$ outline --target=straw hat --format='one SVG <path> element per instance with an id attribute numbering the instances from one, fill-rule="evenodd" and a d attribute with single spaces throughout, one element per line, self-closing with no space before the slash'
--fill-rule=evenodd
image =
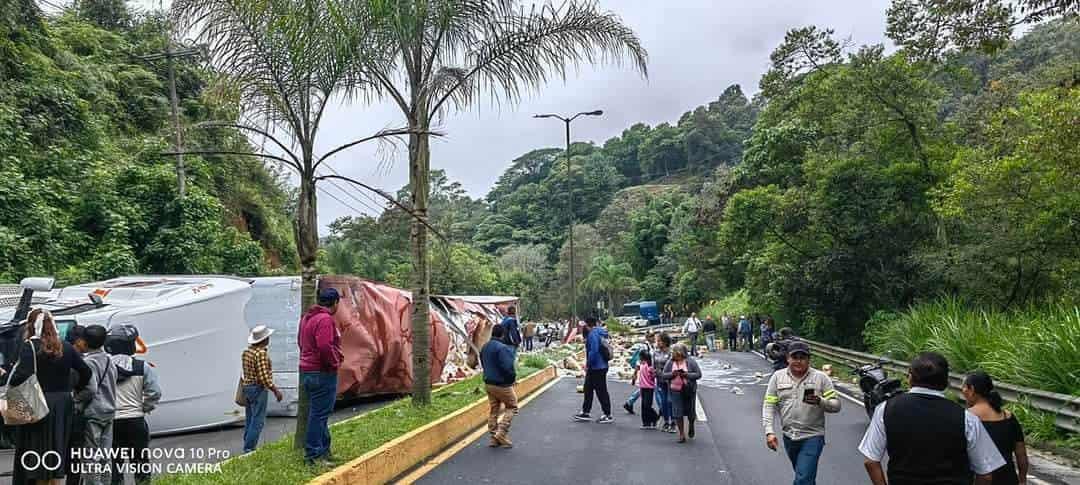
<path id="1" fill-rule="evenodd" d="M 255 344 L 267 339 L 274 333 L 274 329 L 269 328 L 264 325 L 258 325 L 251 330 L 248 340 L 248 344 Z"/>

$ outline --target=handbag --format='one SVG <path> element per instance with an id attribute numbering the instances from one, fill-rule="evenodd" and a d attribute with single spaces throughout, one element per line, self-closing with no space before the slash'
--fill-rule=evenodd
<path id="1" fill-rule="evenodd" d="M 236 405 L 241 406 L 247 406 L 248 402 L 245 394 L 243 388 L 243 378 L 241 377 L 238 382 L 235 394 L 234 400 Z"/>
<path id="2" fill-rule="evenodd" d="M 38 422 L 50 413 L 48 405 L 37 378 L 36 352 L 32 340 L 28 341 L 31 346 L 34 364 L 34 372 L 25 382 L 11 388 L 10 381 L 18 366 L 17 361 L 9 375 L 7 383 L 8 386 L 0 410 L 4 423 L 10 426 L 30 424 Z"/>
<path id="3" fill-rule="evenodd" d="M 678 375 L 673 377 L 669 385 L 671 391 L 681 392 L 687 385 L 688 379 L 682 375 Z M 673 362 L 672 365 L 673 369 L 673 373 L 678 370 L 687 370 L 685 366 L 679 366 Z"/>

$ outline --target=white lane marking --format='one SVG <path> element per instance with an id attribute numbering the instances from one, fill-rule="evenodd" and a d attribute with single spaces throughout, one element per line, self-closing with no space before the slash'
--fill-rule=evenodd
<path id="1" fill-rule="evenodd" d="M 707 422 L 708 420 L 703 407 L 699 394 L 695 394 L 695 399 L 696 401 L 695 406 L 696 412 L 696 416 L 697 421 L 702 422 Z"/>

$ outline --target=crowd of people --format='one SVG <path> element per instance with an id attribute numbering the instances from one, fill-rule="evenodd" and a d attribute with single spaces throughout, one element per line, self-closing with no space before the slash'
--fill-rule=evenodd
<path id="1" fill-rule="evenodd" d="M 695 436 L 697 382 L 703 376 L 690 346 L 683 343 L 675 343 L 671 335 L 665 332 L 648 332 L 644 341 L 631 348 L 630 366 L 635 370 L 630 381 L 636 388 L 622 406 L 630 414 L 635 414 L 635 404 L 640 400 L 641 429 L 661 431 L 678 435 L 678 443 L 684 443 Z"/>
<path id="2" fill-rule="evenodd" d="M 714 351 L 720 348 L 717 344 L 717 332 L 724 338 L 721 342 L 724 349 L 748 352 L 757 348 L 764 352 L 767 345 L 775 340 L 775 322 L 773 318 L 767 315 L 763 317 L 756 314 L 750 316 L 742 315 L 737 318 L 732 315 L 722 315 L 719 322 L 715 321 L 711 315 L 707 315 L 704 320 L 700 319 L 695 311 L 682 324 L 682 332 L 686 335 L 688 344 L 692 354 L 696 356 L 699 344 L 703 343 L 709 351 Z"/>
<path id="3" fill-rule="evenodd" d="M 681 326 L 687 343 L 675 342 L 674 336 L 666 332 L 646 332 L 644 340 L 630 347 L 633 391 L 622 404 L 628 414 L 640 414 L 640 429 L 675 433 L 679 444 L 695 438 L 697 380 L 702 376 L 695 349 L 703 335 L 706 348 L 716 350 L 713 331 L 726 331 L 729 351 L 745 351 L 760 348 L 773 365 L 762 404 L 762 425 L 768 450 L 784 451 L 792 467 L 794 485 L 816 484 L 818 464 L 825 447 L 826 414 L 840 412 L 841 398 L 829 375 L 810 366 L 811 348 L 788 327 L 775 330 L 773 318 L 722 317 L 719 328 L 708 316 L 703 322 L 693 313 Z M 1027 483 L 1028 463 L 1022 427 L 1015 417 L 1003 409 L 1001 396 L 994 390 L 992 378 L 982 371 L 968 375 L 962 387 L 967 409 L 945 398 L 949 368 L 945 357 L 935 353 L 922 353 L 912 362 L 908 373 L 909 391 L 878 406 L 858 448 L 864 458 L 868 479 L 876 485 L 939 484 L 1017 485 Z M 584 393 L 581 411 L 571 417 L 577 422 L 594 422 L 591 412 L 596 399 L 602 410 L 596 424 L 614 423 L 607 381 L 608 363 L 612 357 L 608 332 L 596 318 L 587 318 L 584 331 L 586 362 Z M 756 320 L 759 330 L 756 348 L 752 325 Z M 887 467 L 881 463 L 888 454 Z M 491 446 L 500 446 L 494 438 Z"/>
<path id="4" fill-rule="evenodd" d="M 907 376 L 911 390 L 878 406 L 858 448 L 864 458 L 868 479 L 875 484 L 1026 484 L 1028 465 L 1022 428 L 1014 416 L 1006 411 L 989 375 L 981 372 L 968 375 L 962 390 L 968 406 L 966 410 L 944 397 L 950 367 L 944 357 L 934 353 L 923 353 L 912 362 Z M 791 464 L 795 485 L 816 484 L 818 464 L 826 444 L 826 414 L 840 412 L 841 398 L 830 377 L 810 365 L 811 347 L 786 327 L 774 332 L 771 317 L 760 318 L 758 343 L 775 368 L 768 381 L 762 405 L 762 423 L 767 449 L 784 452 Z M 640 429 L 675 434 L 678 444 L 694 440 L 698 381 L 702 376 L 695 349 L 701 335 L 707 348 L 715 349 L 714 331 L 726 331 L 729 351 L 747 351 L 755 347 L 752 318 L 723 316 L 718 327 L 708 316 L 704 322 L 693 315 L 682 326 L 688 343 L 676 342 L 673 334 L 652 331 L 630 349 L 634 390 L 622 406 L 629 414 L 640 414 Z M 479 352 L 489 406 L 488 428 L 491 447 L 511 448 L 510 427 L 517 410 L 515 360 L 519 349 L 529 350 L 544 327 L 530 322 L 520 324 L 514 308 L 509 308 L 506 317 L 492 329 L 492 337 Z M 308 362 L 302 380 L 313 400 L 304 455 L 323 460 L 329 449 L 329 436 L 317 397 L 328 383 L 321 374 L 334 373 L 341 357 L 331 320 L 319 315 L 333 316 L 337 298 L 331 290 L 319 295 L 319 305 L 308 312 L 301 324 L 302 362 Z M 607 377 L 613 353 L 608 331 L 596 317 L 588 317 L 582 327 L 586 355 L 582 410 L 571 417 L 575 422 L 615 423 Z M 275 393 L 263 344 L 269 340 L 269 329 L 254 329 L 244 359 L 244 393 L 250 397 L 249 414 L 264 413 L 267 391 Z M 591 412 L 596 401 L 602 411 L 595 421 Z M 251 430 L 256 442 L 258 430 Z"/>
<path id="5" fill-rule="evenodd" d="M 123 481 L 122 464 L 130 462 L 136 484 L 149 483 L 151 474 L 148 468 L 149 429 L 145 418 L 156 406 L 162 395 L 153 367 L 137 357 L 138 329 L 130 325 L 117 325 L 108 330 L 100 325 L 68 327 L 63 339 L 50 311 L 35 308 L 29 313 L 17 357 L 0 368 L 9 389 L 29 389 L 44 396 L 44 409 L 39 409 L 37 418 L 14 426 L 14 446 L 12 484 L 117 484 Z M 21 400 L 12 401 L 9 392 L 7 405 L 25 406 Z"/>
<path id="6" fill-rule="evenodd" d="M 1022 428 L 1016 417 L 1004 410 L 1002 398 L 994 389 L 992 378 L 984 372 L 969 373 L 962 388 L 967 410 L 944 397 L 949 371 L 948 360 L 936 353 L 922 353 L 911 363 L 908 376 L 909 391 L 878 406 L 857 450 L 863 455 L 869 480 L 876 485 L 893 484 L 945 484 L 1016 485 L 1025 483 L 1029 467 Z M 762 406 L 762 420 L 766 448 L 778 452 L 782 447 L 791 463 L 795 485 L 816 484 L 818 463 L 825 446 L 826 414 L 841 411 L 841 399 L 830 377 L 810 365 L 811 348 L 806 342 L 796 339 L 790 327 L 768 335 L 767 357 L 774 361 L 774 371 L 767 384 Z M 678 432 L 680 444 L 694 437 L 694 395 L 701 372 L 689 349 L 681 343 L 672 344 L 671 334 L 648 332 L 644 340 L 631 347 L 632 382 L 636 388 L 623 405 L 627 412 L 634 415 L 636 402 L 640 401 L 641 429 Z M 687 322 L 682 329 L 691 343 L 696 341 L 695 329 L 708 332 L 708 321 L 698 324 Z M 885 455 L 889 456 L 887 469 L 882 463 Z M 771 329 L 771 318 L 761 324 Z M 585 415 L 591 400 L 586 396 Z"/>

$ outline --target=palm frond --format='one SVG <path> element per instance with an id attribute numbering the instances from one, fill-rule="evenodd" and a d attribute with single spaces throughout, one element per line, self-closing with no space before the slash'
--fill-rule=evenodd
<path id="1" fill-rule="evenodd" d="M 248 117 L 285 127 L 293 137 L 308 145 L 318 129 L 324 111 L 329 103 L 371 93 L 370 78 L 365 75 L 363 64 L 367 57 L 381 53 L 379 49 L 369 49 L 368 11 L 363 2 L 340 0 L 313 1 L 279 0 L 177 0 L 172 6 L 172 17 L 179 30 L 193 33 L 197 41 L 205 45 L 209 54 L 209 60 L 219 75 L 218 81 L 236 90 Z"/>
<path id="2" fill-rule="evenodd" d="M 479 94 L 487 94 L 497 99 L 518 100 L 526 90 L 537 89 L 554 77 L 565 78 L 568 70 L 586 64 L 622 64 L 627 62 L 647 77 L 647 53 L 636 34 L 613 13 L 600 10 L 594 2 L 570 0 L 557 7 L 549 3 L 526 10 L 515 6 L 517 2 L 462 2 L 490 4 L 488 9 L 476 8 L 485 18 L 463 18 L 458 29 L 451 37 L 461 43 L 446 51 L 442 60 L 453 62 L 459 57 L 467 73 L 461 81 L 437 93 L 431 108 L 433 112 L 442 109 L 447 101 L 453 101 L 459 108 L 472 103 Z"/>

